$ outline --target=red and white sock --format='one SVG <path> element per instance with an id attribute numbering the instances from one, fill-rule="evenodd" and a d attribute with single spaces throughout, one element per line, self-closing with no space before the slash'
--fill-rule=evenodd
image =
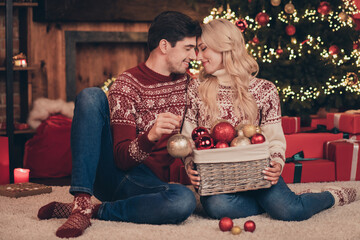
<path id="1" fill-rule="evenodd" d="M 342 206 L 346 204 L 348 204 L 355 201 L 360 200 L 360 193 L 354 188 L 349 188 L 333 186 L 323 190 L 328 191 L 333 195 L 333 196 L 335 200 L 333 207 L 338 206 Z"/>
<path id="2" fill-rule="evenodd" d="M 93 206 L 91 202 L 91 195 L 84 193 L 80 193 L 75 195 L 74 203 L 73 204 L 74 206 L 70 215 L 67 220 L 56 232 L 56 236 L 63 238 L 77 237 L 83 234 L 84 230 L 91 225 L 90 221 L 93 211 Z"/>
<path id="3" fill-rule="evenodd" d="M 66 203 L 56 202 L 52 202 L 46 205 L 45 205 L 39 209 L 38 214 L 38 218 L 41 219 L 60 218 L 68 218 L 70 215 L 74 205 L 73 203 Z"/>

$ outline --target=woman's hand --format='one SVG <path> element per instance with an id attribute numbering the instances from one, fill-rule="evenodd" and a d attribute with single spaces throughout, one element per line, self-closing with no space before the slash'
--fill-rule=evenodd
<path id="1" fill-rule="evenodd" d="M 198 188 L 200 184 L 200 177 L 197 171 L 195 170 L 194 169 L 194 164 L 192 160 L 188 165 L 187 163 L 187 167 L 186 171 L 189 177 L 191 183 L 194 187 L 195 189 L 199 189 Z"/>
<path id="2" fill-rule="evenodd" d="M 266 169 L 261 172 L 265 174 L 264 179 L 269 180 L 273 186 L 274 185 L 277 184 L 278 181 L 281 174 L 282 167 L 280 163 L 273 161 L 270 162 L 270 167 L 264 168 Z"/>

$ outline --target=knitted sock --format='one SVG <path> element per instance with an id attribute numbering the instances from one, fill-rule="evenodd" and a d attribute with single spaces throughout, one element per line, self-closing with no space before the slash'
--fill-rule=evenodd
<path id="1" fill-rule="evenodd" d="M 57 218 L 68 218 L 70 215 L 72 211 L 74 204 L 75 203 L 66 203 L 56 202 L 54 201 L 40 208 L 38 212 L 38 218 L 42 220 L 46 219 Z M 93 209 L 92 214 L 92 218 L 96 218 L 98 210 L 101 204 L 96 204 Z"/>
<path id="2" fill-rule="evenodd" d="M 83 193 L 75 194 L 74 203 L 74 207 L 69 217 L 65 223 L 56 231 L 56 236 L 63 238 L 77 237 L 83 234 L 84 230 L 91 225 L 90 221 L 91 215 L 92 217 L 93 206 L 91 202 L 91 195 Z"/>
<path id="3" fill-rule="evenodd" d="M 333 195 L 333 196 L 335 200 L 333 207 L 338 206 L 342 206 L 346 204 L 348 204 L 355 201 L 360 200 L 360 195 L 356 189 L 354 188 L 349 188 L 333 186 L 323 190 L 328 191 Z"/>

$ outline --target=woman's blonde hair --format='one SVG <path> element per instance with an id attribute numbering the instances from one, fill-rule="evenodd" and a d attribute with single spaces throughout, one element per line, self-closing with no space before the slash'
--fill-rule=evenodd
<path id="1" fill-rule="evenodd" d="M 250 80 L 257 75 L 259 68 L 257 63 L 248 53 L 245 44 L 244 38 L 240 30 L 232 23 L 224 19 L 215 19 L 208 23 L 203 25 L 201 39 L 208 47 L 218 52 L 222 53 L 224 67 L 226 71 L 231 77 L 232 87 L 235 91 L 233 98 L 234 100 L 233 104 L 235 113 L 241 118 L 247 119 L 250 123 L 254 123 L 257 117 L 257 105 L 252 95 L 248 90 Z M 219 83 L 216 77 L 210 74 L 206 74 L 203 68 L 199 76 L 201 83 L 199 87 L 199 94 L 205 106 L 207 117 L 212 123 L 218 119 L 219 113 L 217 102 L 217 95 Z"/>

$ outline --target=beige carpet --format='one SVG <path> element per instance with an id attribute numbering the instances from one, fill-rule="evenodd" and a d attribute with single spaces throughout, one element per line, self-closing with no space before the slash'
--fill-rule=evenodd
<path id="1" fill-rule="evenodd" d="M 84 239 L 142 239 L 158 239 L 185 240 L 194 239 L 199 240 L 204 239 L 259 239 L 263 240 L 280 239 L 304 239 L 329 240 L 334 239 L 338 240 L 349 239 L 357 240 L 360 239 L 360 201 L 347 205 L 326 210 L 314 216 L 308 220 L 300 222 L 284 222 L 271 219 L 265 214 L 242 219 L 234 219 L 234 224 L 242 227 L 246 220 L 251 219 L 255 222 L 257 227 L 254 233 L 243 232 L 239 235 L 233 235 L 228 232 L 221 232 L 218 227 L 218 221 L 209 219 L 203 216 L 200 206 L 197 210 L 197 213 L 193 214 L 190 218 L 180 225 L 163 225 L 159 226 L 149 225 L 144 225 L 120 222 L 111 222 L 96 220 L 92 220 L 92 226 L 85 231 L 84 235 L 78 238 L 79 240 Z M 0 239 L 8 240 L 15 239 L 40 239 L 45 240 L 54 239 L 58 239 L 55 235 L 56 229 L 65 221 L 64 219 L 38 220 L 36 216 L 38 209 L 45 204 L 55 200 L 57 201 L 72 202 L 72 197 L 68 192 L 68 187 L 53 187 L 53 193 L 15 199 L 0 196 Z M 288 185 L 296 192 L 301 191 L 310 187 L 317 188 L 324 185 L 353 186 L 360 190 L 360 181 L 348 182 L 297 184 Z"/>

